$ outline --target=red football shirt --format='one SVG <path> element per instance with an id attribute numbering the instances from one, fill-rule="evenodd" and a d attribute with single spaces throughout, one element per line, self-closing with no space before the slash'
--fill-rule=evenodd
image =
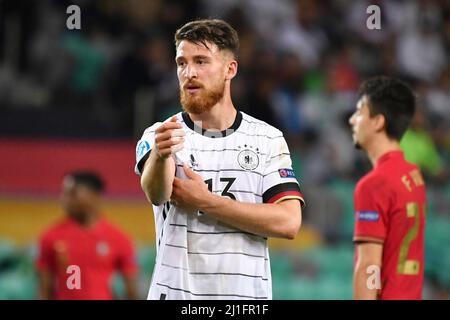
<path id="1" fill-rule="evenodd" d="M 362 178 L 357 184 L 354 195 L 355 217 L 354 241 L 370 241 L 383 243 L 383 251 L 381 273 L 381 299 L 421 299 L 423 282 L 424 266 L 424 239 L 426 194 L 424 182 L 421 173 L 416 166 L 406 162 L 401 151 L 393 151 L 382 156 L 378 161 L 374 169 Z"/>
<path id="2" fill-rule="evenodd" d="M 112 276 L 115 271 L 128 275 L 134 274 L 137 270 L 133 245 L 126 235 L 102 218 L 89 228 L 83 227 L 71 218 L 66 218 L 43 234 L 40 240 L 38 258 L 36 262 L 38 270 L 49 270 L 55 279 L 54 299 L 113 299 L 111 285 Z M 79 269 L 79 283 L 75 279 L 75 269 Z M 78 268 L 69 266 L 77 266 Z"/>

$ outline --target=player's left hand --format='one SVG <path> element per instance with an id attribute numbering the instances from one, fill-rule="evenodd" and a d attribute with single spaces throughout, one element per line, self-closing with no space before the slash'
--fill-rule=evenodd
<path id="1" fill-rule="evenodd" d="M 205 202 L 212 194 L 208 189 L 207 185 L 203 180 L 201 176 L 197 174 L 184 163 L 183 169 L 188 179 L 182 179 L 175 177 L 174 179 L 171 198 L 171 202 L 177 206 L 189 212 L 194 212 L 198 211 Z"/>

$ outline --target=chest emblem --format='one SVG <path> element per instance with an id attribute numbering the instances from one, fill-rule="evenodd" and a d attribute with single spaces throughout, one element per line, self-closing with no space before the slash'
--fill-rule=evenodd
<path id="1" fill-rule="evenodd" d="M 239 164 L 243 169 L 248 170 L 253 170 L 257 168 L 259 164 L 259 158 L 258 153 L 250 149 L 245 149 L 241 151 L 240 151 L 237 159 Z"/>

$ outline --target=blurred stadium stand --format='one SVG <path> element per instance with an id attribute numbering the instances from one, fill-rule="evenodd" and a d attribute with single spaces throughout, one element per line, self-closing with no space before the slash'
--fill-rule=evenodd
<path id="1" fill-rule="evenodd" d="M 358 85 L 364 78 L 381 73 L 406 79 L 418 93 L 421 114 L 401 145 L 424 170 L 428 187 L 425 299 L 448 299 L 450 292 L 450 181 L 450 7 L 448 2 L 436 0 L 397 1 L 301 0 L 134 0 L 43 0 L 39 1 L 3 0 L 0 6 L 0 299 L 36 299 L 36 278 L 33 267 L 37 235 L 63 215 L 57 199 L 63 173 L 76 168 L 96 169 L 108 182 L 104 209 L 105 215 L 132 236 L 138 249 L 141 272 L 139 287 L 142 298 L 146 296 L 155 257 L 153 216 L 133 172 L 135 143 L 145 127 L 178 111 L 178 92 L 172 40 L 174 31 L 189 19 L 200 17 L 224 17 L 238 29 L 241 41 L 238 76 L 233 82 L 234 102 L 239 109 L 279 127 L 287 137 L 295 169 L 307 201 L 302 228 L 298 238 L 293 241 L 271 240 L 274 299 L 351 299 L 353 252 L 352 238 L 353 216 L 353 185 L 370 167 L 364 155 L 353 149 L 347 120 L 354 107 Z M 370 31 L 365 26 L 367 5 L 377 3 L 382 9 L 382 29 Z M 65 26 L 67 5 L 79 4 L 82 14 L 81 31 L 68 31 Z M 113 285 L 119 298 L 124 293 L 120 278 L 114 278 Z"/>

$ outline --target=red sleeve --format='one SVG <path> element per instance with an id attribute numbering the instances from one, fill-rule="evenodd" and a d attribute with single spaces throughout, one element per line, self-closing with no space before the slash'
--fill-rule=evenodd
<path id="1" fill-rule="evenodd" d="M 48 235 L 44 234 L 41 238 L 39 242 L 38 249 L 38 253 L 37 258 L 35 264 L 38 271 L 48 270 L 52 269 L 53 261 L 52 241 Z"/>
<path id="2" fill-rule="evenodd" d="M 118 271 L 125 275 L 132 275 L 136 274 L 138 270 L 135 251 L 132 243 L 126 235 L 122 235 L 119 239 L 118 248 L 117 267 Z"/>
<path id="3" fill-rule="evenodd" d="M 364 180 L 358 184 L 355 190 L 354 200 L 355 214 L 354 242 L 366 238 L 374 239 L 383 242 L 386 236 L 387 215 L 387 211 L 386 207 L 388 203 L 387 195 L 385 191 L 385 185 L 382 181 Z"/>

